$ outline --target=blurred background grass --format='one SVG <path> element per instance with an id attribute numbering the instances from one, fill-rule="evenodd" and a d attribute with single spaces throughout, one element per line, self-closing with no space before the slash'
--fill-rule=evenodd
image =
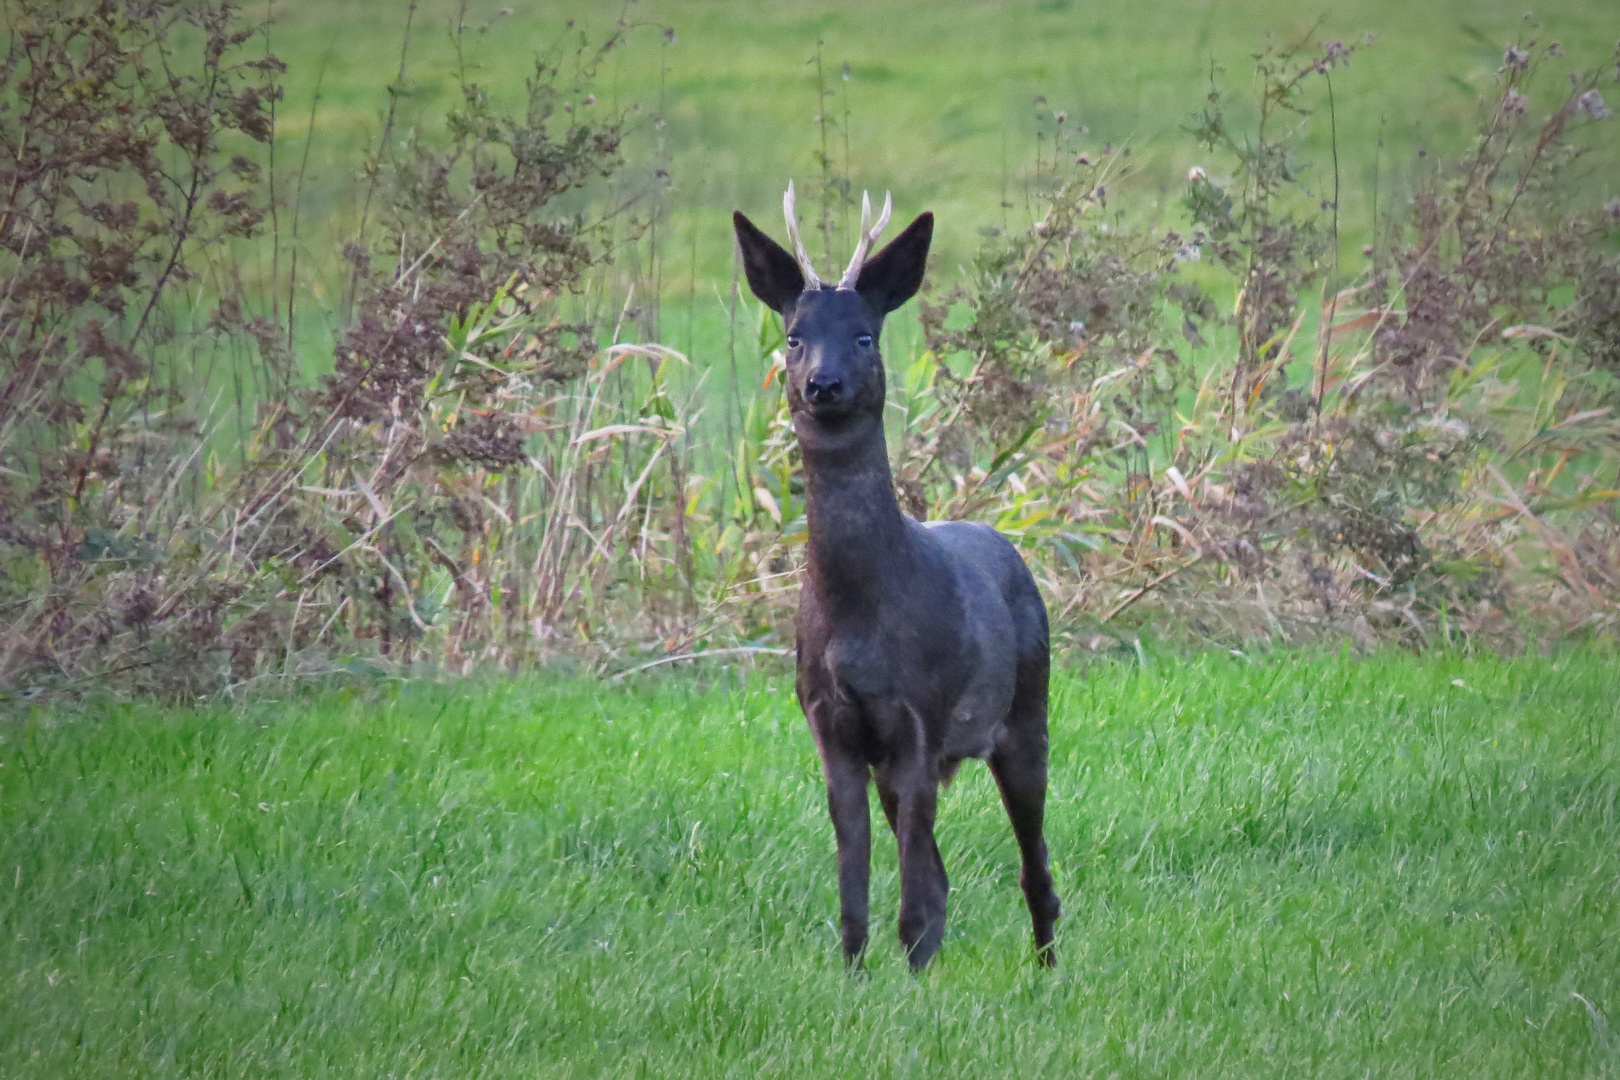
<path id="1" fill-rule="evenodd" d="M 894 191 L 897 218 L 930 209 L 938 215 L 936 279 L 948 278 L 971 257 L 982 228 L 1029 222 L 1026 183 L 1059 111 L 1087 145 L 1129 144 L 1136 154 L 1132 213 L 1176 214 L 1187 168 L 1202 161 L 1184 126 L 1203 103 L 1213 73 L 1229 91 L 1249 90 L 1252 53 L 1267 36 L 1376 41 L 1333 77 L 1348 270 L 1370 232 L 1375 192 L 1396 201 L 1421 166 L 1420 152 L 1456 153 L 1475 132 L 1478 98 L 1514 40 L 1561 41 L 1574 67 L 1600 64 L 1614 46 L 1614 8 L 1605 0 L 1563 0 L 1527 16 L 1523 5 L 1509 2 L 1354 0 L 1320 8 L 1265 0 L 1164 0 L 1118 6 L 1055 0 L 1009 3 L 833 2 L 744 5 L 701 0 L 589 4 L 426 1 L 417 4 L 286 0 L 273 6 L 271 48 L 289 64 L 278 122 L 281 161 L 297 163 L 311 137 L 301 205 L 316 266 L 332 267 L 357 218 L 356 163 L 378 137 L 410 24 L 396 125 L 433 127 L 457 93 L 451 28 L 459 18 L 472 32 L 463 59 L 470 76 L 502 103 L 517 105 L 535 56 L 567 54 L 580 36 L 599 41 L 621 19 L 630 24 L 625 43 L 607 56 L 586 109 L 634 111 L 628 154 L 642 176 L 667 167 L 669 220 L 663 244 L 665 305 L 697 302 L 707 315 L 730 286 L 732 243 L 727 214 L 738 207 L 780 232 L 779 199 L 788 178 L 811 184 L 818 174 L 818 44 L 829 100 L 829 157 L 856 190 Z M 1320 171 L 1330 162 L 1330 123 L 1313 123 L 1303 147 Z M 1601 154 L 1587 166 L 1612 188 L 1613 154 Z M 1551 99 L 1563 88 L 1547 78 L 1538 88 Z M 677 324 L 666 343 L 681 347 L 685 329 Z M 1235 120 L 1247 121 L 1243 105 L 1228 101 Z"/>

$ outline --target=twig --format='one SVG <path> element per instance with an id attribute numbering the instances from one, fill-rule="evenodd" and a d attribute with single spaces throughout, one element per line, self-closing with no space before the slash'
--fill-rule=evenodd
<path id="1" fill-rule="evenodd" d="M 1341 250 L 1340 225 L 1340 173 L 1336 121 L 1336 112 L 1330 72 L 1324 72 L 1328 95 L 1333 172 L 1333 191 L 1332 233 L 1333 239 L 1332 298 L 1323 315 L 1319 334 L 1320 346 L 1317 381 L 1313 404 L 1316 420 L 1320 420 L 1327 379 L 1332 324 L 1337 316 Z M 1329 287 L 1324 277 L 1324 292 Z"/>
<path id="2" fill-rule="evenodd" d="M 1148 593 L 1183 570 L 1195 564 L 1199 560 L 1195 559 L 1189 562 L 1180 564 L 1166 571 L 1134 592 L 1119 603 L 1100 620 L 1100 624 L 1106 624 Z"/>
<path id="3" fill-rule="evenodd" d="M 399 100 L 405 89 L 408 67 L 408 51 L 411 39 L 411 32 L 418 0 L 411 0 L 406 15 L 402 38 L 398 71 L 394 82 L 388 87 L 389 103 L 379 140 L 377 157 L 368 167 L 368 182 L 363 201 L 354 243 L 358 247 L 363 246 L 372 201 L 378 184 L 378 179 L 384 164 L 396 117 Z M 360 270 L 358 260 L 354 265 L 349 284 L 350 295 L 342 300 L 342 311 L 346 318 L 359 286 Z"/>
<path id="4" fill-rule="evenodd" d="M 793 655 L 794 651 L 790 649 L 754 646 L 740 646 L 684 653 L 667 656 L 616 674 L 610 677 L 609 681 L 618 681 L 635 674 L 660 666 L 683 661 L 733 655 L 744 655 L 755 654 L 784 656 Z"/>
<path id="5" fill-rule="evenodd" d="M 288 283 L 287 344 L 290 353 L 295 350 L 295 317 L 294 313 L 297 282 L 302 195 L 316 124 L 317 111 L 321 98 L 321 91 L 328 62 L 332 55 L 330 49 L 323 57 L 317 73 L 297 182 L 293 198 L 291 238 L 291 263 Z"/>

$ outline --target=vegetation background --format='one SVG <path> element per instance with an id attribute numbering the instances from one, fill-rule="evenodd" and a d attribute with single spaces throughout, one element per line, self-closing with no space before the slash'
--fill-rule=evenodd
<path id="1" fill-rule="evenodd" d="M 1437 155 L 1463 152 L 1476 132 L 1478 100 L 1502 63 L 1504 45 L 1524 35 L 1563 44 L 1573 69 L 1600 65 L 1614 48 L 1613 13 L 1599 0 L 1570 0 L 1528 10 L 1521 4 L 1444 1 L 1416 6 L 1387 0 L 1351 0 L 1320 9 L 1264 2 L 1167 0 L 1137 7 L 1048 0 L 1010 3 L 789 3 L 752 7 L 703 2 L 467 4 L 430 0 L 415 5 L 402 116 L 431 128 L 457 94 L 449 29 L 460 18 L 475 31 L 468 57 L 476 79 L 510 104 L 519 99 L 534 56 L 559 50 L 567 23 L 596 37 L 624 17 L 638 26 L 602 67 L 596 92 L 604 109 L 639 105 L 643 116 L 663 115 L 664 126 L 642 132 L 630 151 L 644 166 L 661 152 L 669 164 L 672 218 L 664 272 L 669 303 L 693 294 L 712 312 L 729 285 L 733 244 L 726 220 L 739 207 L 775 230 L 785 180 L 819 175 L 818 41 L 833 128 L 826 151 L 857 188 L 894 191 L 898 216 L 931 208 L 938 217 L 939 274 L 948 279 L 970 263 L 984 226 L 1025 225 L 1036 209 L 1026 189 L 1040 134 L 1059 110 L 1090 129 L 1092 143 L 1135 146 L 1144 197 L 1132 212 L 1175 214 L 1187 168 L 1209 159 L 1186 134 L 1216 71 L 1237 90 L 1250 79 L 1251 55 L 1266 37 L 1354 41 L 1373 32 L 1377 43 L 1337 76 L 1346 258 L 1353 261 L 1370 235 L 1374 168 L 1399 190 L 1413 182 L 1419 147 Z M 325 242 L 311 247 L 327 258 L 354 229 L 354 163 L 380 132 L 385 104 L 378 91 L 396 76 L 410 5 L 277 1 L 272 47 L 289 65 L 279 131 L 289 157 L 302 151 L 312 100 L 319 91 L 306 199 Z M 1330 132 L 1314 124 L 1303 141 L 1314 162 L 1326 160 Z M 685 347 L 679 320 L 669 344 Z M 1554 98 L 1560 89 L 1550 78 L 1540 92 Z"/>
<path id="2" fill-rule="evenodd" d="M 818 255 L 831 265 L 848 247 L 859 190 L 896 190 L 902 214 L 930 206 L 943 222 L 929 292 L 887 329 L 894 462 L 903 502 L 917 516 L 981 517 L 1020 541 L 1048 589 L 1064 650 L 1130 649 L 1144 632 L 1200 643 L 1471 639 L 1521 649 L 1530 635 L 1612 635 L 1616 617 L 1616 374 L 1620 372 L 1619 154 L 1602 94 L 1617 70 L 1601 4 L 1567 4 L 1545 15 L 1371 4 L 1304 19 L 1257 5 L 1165 5 L 1105 12 L 1065 5 L 600 6 L 111 4 L 15 0 L 7 65 L 6 374 L 0 417 L 7 517 L 0 671 L 26 694 L 110 684 L 186 697 L 361 665 L 625 664 L 688 652 L 783 647 L 804 520 L 797 460 L 776 371 L 780 328 L 740 285 L 725 212 L 741 206 L 769 224 L 785 180 L 800 177 Z"/>

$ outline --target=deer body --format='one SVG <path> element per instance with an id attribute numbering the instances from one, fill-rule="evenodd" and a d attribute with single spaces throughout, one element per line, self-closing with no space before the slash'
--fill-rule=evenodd
<path id="1" fill-rule="evenodd" d="M 870 844 L 869 784 L 875 782 L 886 819 L 898 838 L 902 880 L 899 933 L 913 967 L 922 968 L 937 952 L 944 932 L 948 880 L 933 833 L 938 791 L 966 757 L 988 760 L 1012 822 L 1023 860 L 1022 881 L 1041 962 L 1052 963 L 1053 924 L 1061 909 L 1049 873 L 1043 829 L 1047 766 L 1048 627 L 1044 605 L 1026 565 L 1009 542 L 987 526 L 964 522 L 920 523 L 903 514 L 896 500 L 883 432 L 885 378 L 877 342 L 884 316 L 911 297 L 920 285 L 933 226 L 925 213 L 868 263 L 863 255 L 878 230 L 867 228 L 838 289 L 820 284 L 798 241 L 789 188 L 788 221 L 798 260 L 737 213 L 735 224 L 751 289 L 783 317 L 788 343 L 786 383 L 790 410 L 803 455 L 809 532 L 805 578 L 797 620 L 797 692 L 822 759 L 838 850 L 843 949 L 848 962 L 857 963 L 867 942 Z"/>

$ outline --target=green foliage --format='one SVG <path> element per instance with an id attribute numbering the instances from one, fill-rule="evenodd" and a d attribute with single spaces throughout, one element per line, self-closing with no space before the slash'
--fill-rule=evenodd
<path id="1" fill-rule="evenodd" d="M 205 3 L 20 0 L 7 6 L 8 34 L 0 64 L 0 413 L 0 591 L 8 627 L 0 636 L 0 681 L 10 683 L 20 672 L 58 674 L 54 652 L 99 648 L 122 626 L 141 641 L 164 605 L 150 586 L 172 535 L 185 533 L 182 479 L 199 458 L 200 411 L 190 383 L 198 371 L 181 340 L 187 290 L 211 288 L 221 300 L 201 337 L 229 337 L 258 358 L 235 373 L 271 396 L 292 391 L 287 351 L 274 322 L 243 316 L 240 283 L 225 268 L 242 245 L 261 234 L 272 211 L 259 156 L 272 140 L 282 61 L 248 45 L 258 34 L 229 0 Z M 219 638 L 219 619 L 185 617 L 226 606 L 246 590 L 187 576 L 191 594 L 165 641 L 178 686 L 198 690 L 199 645 Z"/>
<path id="2" fill-rule="evenodd" d="M 642 27 L 625 12 L 601 40 L 573 31 L 508 87 L 487 78 L 493 29 L 461 9 L 448 34 L 454 95 L 426 112 L 409 73 L 416 38 L 407 33 L 375 143 L 362 160 L 342 287 L 332 290 L 330 369 L 293 352 L 320 284 L 300 222 L 309 143 L 291 193 L 275 135 L 282 65 L 233 7 L 151 7 L 155 19 L 130 21 L 105 4 L 63 5 L 63 19 L 25 18 L 1 74 L 25 108 L 0 113 L 13 160 L 0 302 L 33 314 L 5 323 L 0 420 L 0 690 L 12 699 L 99 686 L 192 699 L 328 672 L 350 661 L 465 671 L 575 657 L 601 669 L 712 645 L 782 646 L 788 638 L 805 526 L 801 467 L 779 382 L 779 325 L 764 311 L 751 344 L 747 300 L 726 303 L 728 367 L 668 347 L 669 225 L 677 210 L 665 96 L 647 125 L 606 88 Z M 1030 225 L 989 228 L 966 278 L 925 298 L 920 355 L 908 355 L 903 318 L 889 329 L 894 467 L 901 502 L 916 516 L 983 519 L 1018 541 L 1038 568 L 1063 648 L 1112 649 L 1155 622 L 1203 643 L 1468 639 L 1517 650 L 1528 630 L 1611 637 L 1620 617 L 1614 355 L 1616 210 L 1580 168 L 1604 159 L 1608 66 L 1577 71 L 1555 100 L 1535 74 L 1567 63 L 1557 44 L 1514 43 L 1503 57 L 1468 152 L 1429 158 L 1412 194 L 1385 200 L 1365 262 L 1341 259 L 1342 201 L 1365 184 L 1342 173 L 1336 94 L 1369 54 L 1304 34 L 1256 52 L 1252 94 L 1211 89 L 1192 129 L 1206 160 L 1173 190 L 1155 162 L 1034 97 L 1035 163 L 1019 170 Z M 817 67 L 823 236 L 831 246 L 852 189 L 850 83 Z M 54 155 L 40 153 L 43 116 L 61 119 Z M 147 84 L 161 52 L 173 85 Z"/>
<path id="3" fill-rule="evenodd" d="M 1018 536 L 1047 569 L 1045 584 L 1076 640 L 1104 648 L 1130 630 L 1103 629 L 1133 606 L 1124 628 L 1169 615 L 1194 638 L 1234 645 L 1258 634 L 1286 642 L 1349 634 L 1364 644 L 1383 634 L 1421 645 L 1437 630 L 1515 645 L 1529 615 L 1541 624 L 1611 634 L 1620 554 L 1611 511 L 1620 452 L 1610 417 L 1608 241 L 1615 235 L 1612 209 L 1597 210 L 1568 176 L 1607 118 L 1597 87 L 1610 68 L 1572 73 L 1567 96 L 1531 125 L 1530 74 L 1559 55 L 1555 46 L 1514 46 L 1483 109 L 1477 145 L 1455 162 L 1440 162 L 1374 253 L 1374 269 L 1347 283 L 1339 280 L 1336 197 L 1322 200 L 1299 157 L 1314 84 L 1322 82 L 1332 116 L 1331 75 L 1349 63 L 1353 50 L 1334 42 L 1266 48 L 1255 55 L 1257 120 L 1239 130 L 1220 91 L 1212 90 L 1194 133 L 1223 159 L 1189 173 L 1186 200 L 1193 235 L 1147 228 L 1107 206 L 1127 151 L 1081 148 L 1071 175 L 1040 195 L 1040 218 L 1024 233 L 989 236 L 970 280 L 924 310 L 925 335 L 940 374 L 907 434 L 898 469 L 900 488 L 917 516 L 979 516 Z M 1221 285 L 1237 297 L 1230 319 L 1216 315 Z"/>
<path id="4" fill-rule="evenodd" d="M 1290 46 L 1268 46 L 1254 56 L 1259 115 L 1252 132 L 1234 133 L 1221 104 L 1221 92 L 1213 85 L 1192 133 L 1202 146 L 1232 159 L 1242 190 L 1235 200 L 1198 168 L 1190 177 L 1186 204 L 1198 233 L 1193 243 L 1206 244 L 1216 260 L 1236 278 L 1239 303 L 1234 319 L 1239 332 L 1238 369 L 1233 378 L 1234 397 L 1247 397 L 1252 373 L 1259 364 L 1275 360 L 1298 314 L 1300 290 L 1321 273 L 1320 261 L 1338 239 L 1325 228 L 1320 211 L 1332 207 L 1336 233 L 1337 207 L 1326 201 L 1312 207 L 1302 191 L 1306 170 L 1298 158 L 1296 132 L 1278 132 L 1278 123 L 1310 116 L 1308 91 L 1313 80 L 1349 63 L 1355 49 L 1333 41 L 1317 49 L 1309 38 Z"/>
<path id="5" fill-rule="evenodd" d="M 172 286 L 219 279 L 222 236 L 250 236 L 275 206 L 274 161 L 221 160 L 232 136 L 272 143 L 278 60 L 237 55 L 260 31 L 228 3 L 200 9 L 159 3 L 133 22 L 113 6 L 29 5 L 1 72 L 19 107 L 0 115 L 0 131 L 19 166 L 6 173 L 4 301 L 33 314 L 5 322 L 0 393 L 0 591 L 8 624 L 0 640 L 0 679 L 9 687 L 78 691 L 93 683 L 184 698 L 212 695 L 267 675 L 304 676 L 328 669 L 332 651 L 410 664 L 427 636 L 445 663 L 511 659 L 520 634 L 528 655 L 629 575 L 578 566 L 629 543 L 642 549 L 637 586 L 647 586 L 652 464 L 682 432 L 658 366 L 670 353 L 653 346 L 634 351 L 652 364 L 648 380 L 609 379 L 630 353 L 600 356 L 593 324 L 564 317 L 563 303 L 606 256 L 581 207 L 564 204 L 618 167 L 622 117 L 580 118 L 563 99 L 570 79 L 586 83 L 618 35 L 562 64 L 537 64 L 521 111 L 501 111 L 468 79 L 443 141 L 385 135 L 363 171 L 367 206 L 376 201 L 380 241 L 362 228 L 345 250 L 352 271 L 333 370 L 314 387 L 297 383 L 282 361 L 294 334 L 295 258 L 265 296 L 248 298 L 234 277 L 201 333 L 177 333 L 189 313 Z M 207 344 L 255 348 L 265 374 L 250 418 L 239 390 L 235 446 L 210 414 Z M 104 188 L 147 197 L 117 206 L 93 201 Z M 183 48 L 187 28 L 206 32 L 200 58 Z M 83 388 L 97 372 L 104 373 L 90 413 Z M 610 452 L 635 433 L 651 445 Z M 218 198 L 227 175 L 246 188 Z M 275 317 L 247 316 L 256 301 Z"/>

